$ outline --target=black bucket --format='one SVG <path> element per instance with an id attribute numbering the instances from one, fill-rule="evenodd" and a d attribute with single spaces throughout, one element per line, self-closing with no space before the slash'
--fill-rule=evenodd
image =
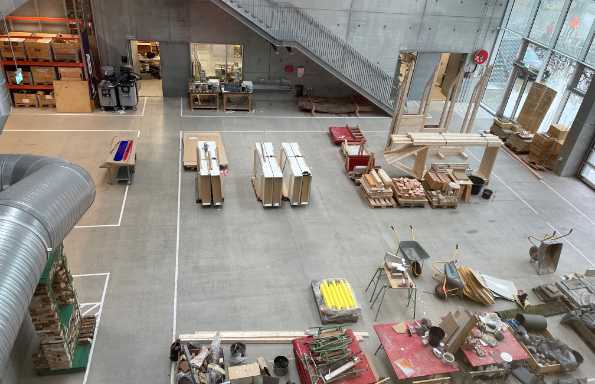
<path id="1" fill-rule="evenodd" d="M 230 365 L 238 365 L 243 363 L 246 359 L 246 345 L 238 342 L 239 343 L 235 343 L 231 344 L 230 349 Z"/>
<path id="2" fill-rule="evenodd" d="M 284 376 L 288 374 L 288 371 L 289 361 L 287 357 L 281 355 L 276 357 L 275 356 L 273 363 L 273 370 L 276 376 Z"/>
<path id="3" fill-rule="evenodd" d="M 439 327 L 433 326 L 429 328 L 429 334 L 428 343 L 433 347 L 438 347 L 445 336 L 445 333 L 443 329 Z"/>
<path id="4" fill-rule="evenodd" d="M 471 190 L 471 194 L 474 195 L 478 195 L 481 191 L 482 190 L 485 183 L 484 179 L 480 177 L 471 175 L 469 178 L 473 184 Z"/>
<path id="5" fill-rule="evenodd" d="M 486 188 L 483 190 L 482 197 L 482 198 L 488 200 L 492 197 L 493 193 L 493 190 Z"/>

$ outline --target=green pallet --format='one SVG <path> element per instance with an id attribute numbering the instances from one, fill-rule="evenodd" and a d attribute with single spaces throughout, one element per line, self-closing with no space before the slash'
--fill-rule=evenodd
<path id="1" fill-rule="evenodd" d="M 91 347 L 91 343 L 78 343 L 75 350 L 71 368 L 65 369 L 58 369 L 54 370 L 50 369 L 38 369 L 37 372 L 38 375 L 43 376 L 55 375 L 82 372 L 86 370 L 88 363 Z"/>

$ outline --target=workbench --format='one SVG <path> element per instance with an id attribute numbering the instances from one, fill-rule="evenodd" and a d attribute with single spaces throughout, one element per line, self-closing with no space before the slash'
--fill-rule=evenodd
<path id="1" fill-rule="evenodd" d="M 223 105 L 223 110 L 226 111 L 232 110 L 241 111 L 252 111 L 252 105 L 253 93 L 249 92 L 240 92 L 222 91 Z M 237 100 L 244 100 L 244 103 L 238 103 Z M 232 101 L 236 99 L 236 102 Z"/>
<path id="2" fill-rule="evenodd" d="M 408 299 L 407 308 L 413 299 L 413 319 L 416 315 L 417 286 L 407 271 L 403 271 L 403 279 L 399 279 L 392 276 L 385 263 L 383 265 L 377 268 L 368 285 L 365 291 L 366 293 L 374 282 L 374 286 L 370 300 L 371 306 L 372 309 L 380 297 L 374 320 L 377 320 L 381 308 L 384 301 L 385 295 L 388 289 L 395 290 L 407 290 L 408 294 Z M 384 281 L 378 290 L 378 286 L 380 281 L 386 279 L 386 283 Z"/>
<path id="3" fill-rule="evenodd" d="M 501 357 L 501 353 L 508 353 L 512 358 L 512 362 L 525 360 L 529 359 L 529 355 L 523 347 L 512 334 L 508 328 L 507 328 L 502 331 L 504 336 L 503 340 L 498 342 L 494 347 L 488 346 L 483 347 L 483 350 L 486 351 L 486 356 L 482 357 L 478 356 L 468 345 L 464 344 L 461 348 L 462 353 L 467 363 L 474 369 L 479 369 L 487 366 L 491 366 L 495 365 L 500 366 L 505 362 Z"/>
<path id="4" fill-rule="evenodd" d="M 105 162 L 100 165 L 100 168 L 106 168 L 108 173 L 108 183 L 112 184 L 115 182 L 125 181 L 128 185 L 132 184 L 135 171 L 137 142 L 135 140 L 128 138 L 114 137 L 108 158 Z M 125 142 L 129 143 L 125 147 L 123 151 L 121 151 L 121 146 Z"/>
<path id="5" fill-rule="evenodd" d="M 349 349 L 361 359 L 355 366 L 356 369 L 361 370 L 359 375 L 352 377 L 345 378 L 333 381 L 333 384 L 371 384 L 376 383 L 378 379 L 371 364 L 366 356 L 361 349 L 358 341 L 351 329 L 347 329 L 346 334 L 353 339 L 352 343 L 349 345 Z M 295 338 L 292 343 L 296 366 L 301 384 L 323 384 L 323 380 L 319 378 L 318 380 L 312 380 L 305 363 L 304 357 L 311 354 L 309 347 L 310 342 L 314 339 L 312 336 Z"/>
<path id="6" fill-rule="evenodd" d="M 431 346 L 422 344 L 422 338 L 416 334 L 410 335 L 407 333 L 399 333 L 393 328 L 398 323 L 389 323 L 387 324 L 377 324 L 373 325 L 374 330 L 378 336 L 380 344 L 376 353 L 382 348 L 385 352 L 392 368 L 397 378 L 403 381 L 409 381 L 413 383 L 420 383 L 424 380 L 443 378 L 446 380 L 450 379 L 453 373 L 459 372 L 458 363 L 450 364 L 445 363 L 434 355 Z"/>
<path id="7" fill-rule="evenodd" d="M 189 107 L 192 109 L 212 109 L 219 110 L 219 94 L 214 92 L 206 92 L 208 93 L 200 92 L 189 92 Z"/>

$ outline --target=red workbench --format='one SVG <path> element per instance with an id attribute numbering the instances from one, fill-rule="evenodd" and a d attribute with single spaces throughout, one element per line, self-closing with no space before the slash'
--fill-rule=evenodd
<path id="1" fill-rule="evenodd" d="M 497 345 L 493 347 L 487 346 L 482 348 L 486 351 L 486 356 L 482 357 L 478 356 L 469 345 L 465 344 L 461 347 L 461 349 L 465 358 L 471 367 L 476 368 L 491 365 L 500 365 L 505 361 L 500 357 L 501 353 L 507 353 L 511 355 L 513 361 L 527 360 L 529 357 L 525 350 L 512 334 L 508 328 L 502 331 L 504 338 L 501 342 L 500 340 Z"/>
<path id="2" fill-rule="evenodd" d="M 396 323 L 388 324 L 375 324 L 373 327 L 396 375 L 398 379 L 404 380 L 428 378 L 438 375 L 450 376 L 448 375 L 459 371 L 458 365 L 454 364 L 447 364 L 443 362 L 434 355 L 431 346 L 424 345 L 420 336 L 416 335 L 409 336 L 407 333 L 397 333 L 393 328 Z"/>
<path id="3" fill-rule="evenodd" d="M 362 351 L 356 338 L 351 329 L 347 329 L 345 333 L 353 339 L 353 340 L 350 346 L 351 351 L 361 359 L 355 366 L 356 369 L 362 370 L 358 376 L 338 380 L 332 383 L 335 384 L 370 384 L 375 383 L 378 381 L 370 364 L 366 356 Z M 294 339 L 292 342 L 296 365 L 301 384 L 321 384 L 323 381 L 318 379 L 319 383 L 312 383 L 309 375 L 303 361 L 303 356 L 310 353 L 309 345 L 314 338 L 311 336 Z"/>

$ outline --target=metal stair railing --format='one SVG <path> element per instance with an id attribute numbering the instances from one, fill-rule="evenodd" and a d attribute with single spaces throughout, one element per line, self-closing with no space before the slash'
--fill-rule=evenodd
<path id="1" fill-rule="evenodd" d="M 279 45 L 294 46 L 356 90 L 364 95 L 389 114 L 393 113 L 393 102 L 391 98 L 393 83 L 392 77 L 317 20 L 302 10 L 289 3 L 277 3 L 270 0 L 210 0 L 219 6 L 224 5 L 232 9 L 253 27 L 261 29 L 267 37 Z"/>

